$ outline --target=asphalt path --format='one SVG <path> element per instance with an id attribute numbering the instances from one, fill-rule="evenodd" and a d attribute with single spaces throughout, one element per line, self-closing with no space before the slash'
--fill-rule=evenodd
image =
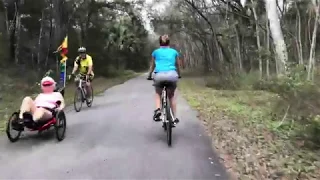
<path id="1" fill-rule="evenodd" d="M 0 137 L 0 179 L 167 179 L 224 180 L 228 179 L 224 168 L 219 162 L 218 157 L 212 150 L 210 141 L 196 116 L 196 112 L 192 110 L 184 99 L 178 93 L 178 116 L 181 122 L 173 130 L 173 140 L 172 147 L 168 147 L 166 141 L 166 135 L 159 122 L 153 122 L 152 118 L 154 107 L 154 96 L 152 82 L 146 80 L 145 75 L 130 80 L 120 85 L 111 88 L 95 97 L 92 108 L 84 107 L 79 113 L 75 112 L 72 107 L 67 107 L 67 131 L 66 138 L 61 142 L 56 141 L 53 130 L 41 134 L 26 132 L 17 143 L 12 143 L 4 136 Z"/>

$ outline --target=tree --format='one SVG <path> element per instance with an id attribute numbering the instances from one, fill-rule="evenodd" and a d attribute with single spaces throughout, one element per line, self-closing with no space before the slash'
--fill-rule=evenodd
<path id="1" fill-rule="evenodd" d="M 144 1 L 127 2 L 123 0 L 106 1 L 88 0 L 40 0 L 36 3 L 32 0 L 26 0 L 20 1 L 14 0 L 2 0 L 0 8 L 0 21 L 1 25 L 0 32 L 1 33 L 0 44 L 6 46 L 11 49 L 9 53 L 5 52 L 1 57 L 9 57 L 0 59 L 10 64 L 15 61 L 16 66 L 22 66 L 30 68 L 35 68 L 40 71 L 44 71 L 55 66 L 56 58 L 52 52 L 59 46 L 65 36 L 69 35 L 69 52 L 71 59 L 77 55 L 76 49 L 80 46 L 86 46 L 89 52 L 93 57 L 95 64 L 95 72 L 106 74 L 122 69 L 130 69 L 139 70 L 145 68 L 147 64 L 147 57 L 149 50 L 147 44 L 148 34 L 143 25 L 140 14 L 134 12 L 143 5 Z"/>
<path id="2" fill-rule="evenodd" d="M 279 75 L 284 75 L 286 71 L 288 58 L 286 45 L 282 32 L 278 14 L 276 0 L 265 0 L 266 8 L 270 25 L 269 27 L 271 31 L 271 33 L 275 47 L 277 64 L 277 71 Z"/>
<path id="3" fill-rule="evenodd" d="M 261 78 L 270 78 L 270 76 L 282 76 L 290 74 L 289 68 L 297 64 L 306 65 L 307 62 L 305 57 L 309 56 L 308 69 L 309 77 L 312 77 L 317 49 L 316 35 L 319 31 L 317 28 L 317 4 L 311 4 L 311 1 L 306 0 L 292 1 L 283 1 L 282 5 L 279 1 L 275 0 L 267 1 L 245 1 L 241 0 L 229 1 L 224 0 L 210 1 L 179 0 L 177 1 L 171 1 L 167 6 L 165 12 L 156 11 L 152 9 L 150 13 L 155 31 L 159 34 L 169 33 L 184 54 L 187 68 L 197 69 L 201 68 L 205 74 L 211 71 L 219 74 L 236 75 L 242 73 L 247 73 L 258 71 Z"/>

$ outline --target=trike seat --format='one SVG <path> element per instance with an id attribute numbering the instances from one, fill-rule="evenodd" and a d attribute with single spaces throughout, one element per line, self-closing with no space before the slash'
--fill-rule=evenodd
<path id="1" fill-rule="evenodd" d="M 40 127 L 48 123 L 54 118 L 55 118 L 57 111 L 58 113 L 57 108 L 60 106 L 61 102 L 62 101 L 57 101 L 56 103 L 56 107 L 51 109 L 51 108 L 42 107 L 44 108 L 52 113 L 52 117 L 47 119 L 42 119 L 38 121 L 35 122 L 33 119 L 32 113 L 28 112 L 23 113 L 23 122 L 27 127 L 34 128 Z"/>
<path id="2" fill-rule="evenodd" d="M 44 125 L 50 121 L 55 117 L 54 115 L 50 118 L 46 119 L 42 119 L 37 121 L 34 121 L 31 113 L 27 112 L 26 112 L 24 113 L 23 114 L 23 121 L 25 125 L 33 125 L 40 126 Z"/>
<path id="3" fill-rule="evenodd" d="M 56 87 L 54 90 L 54 92 L 60 92 L 64 98 L 64 95 L 65 87 L 61 87 L 57 86 Z"/>

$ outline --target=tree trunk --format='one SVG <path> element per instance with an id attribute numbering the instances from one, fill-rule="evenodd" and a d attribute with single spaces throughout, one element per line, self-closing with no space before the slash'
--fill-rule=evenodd
<path id="1" fill-rule="evenodd" d="M 313 80 L 314 71 L 315 63 L 315 56 L 316 40 L 317 32 L 319 17 L 319 13 L 320 3 L 317 3 L 316 9 L 315 10 L 316 14 L 314 26 L 313 32 L 311 45 L 309 59 L 308 67 L 308 71 L 307 80 Z"/>
<path id="2" fill-rule="evenodd" d="M 301 36 L 301 20 L 300 11 L 298 7 L 297 2 L 295 2 L 295 4 L 297 15 L 297 25 L 296 23 L 297 29 L 296 27 L 297 33 L 296 31 L 297 35 L 297 51 L 299 59 L 299 64 L 302 65 L 304 64 L 303 55 Z"/>
<path id="3" fill-rule="evenodd" d="M 14 36 L 15 38 L 15 42 L 14 46 L 15 46 L 14 54 L 14 58 L 15 64 L 18 64 L 19 62 L 19 49 L 20 37 L 21 23 L 20 25 L 21 19 L 21 17 L 17 3 L 15 3 L 17 15 L 16 14 L 15 27 L 15 32 Z"/>
<path id="4" fill-rule="evenodd" d="M 91 0 L 91 1 L 88 7 L 87 19 L 85 24 L 85 28 L 84 35 L 85 36 L 83 40 L 84 44 L 86 45 L 88 44 L 87 40 L 88 42 L 88 32 L 91 19 L 91 17 L 93 13 L 93 7 L 95 3 L 95 0 Z"/>
<path id="5" fill-rule="evenodd" d="M 258 49 L 258 53 L 259 67 L 259 78 L 262 79 L 262 63 L 261 52 L 262 54 L 260 39 L 260 34 L 258 22 L 258 19 L 255 7 L 257 5 L 252 1 L 254 0 L 251 0 L 252 5 L 252 9 L 255 21 L 256 37 L 257 45 Z"/>
<path id="6" fill-rule="evenodd" d="M 266 72 L 267 78 L 269 81 L 270 77 L 270 59 L 269 61 L 270 57 L 270 35 L 269 22 L 270 21 L 266 20 L 266 27 L 267 31 L 266 38 L 266 48 L 267 52 L 266 61 Z"/>
<path id="7" fill-rule="evenodd" d="M 53 13 L 55 25 L 54 28 L 54 44 L 52 44 L 56 47 L 57 47 L 61 44 L 59 44 L 61 41 L 61 37 L 62 39 L 61 34 L 62 27 L 61 18 L 61 2 L 63 1 L 59 0 L 53 0 L 54 14 Z"/>
<path id="8" fill-rule="evenodd" d="M 41 19 L 40 24 L 41 22 L 40 27 L 40 29 L 38 43 L 38 47 L 37 62 L 37 67 L 40 68 L 40 64 L 41 60 L 40 58 L 41 52 L 41 42 L 43 29 L 44 15 L 44 11 L 43 9 Z"/>
<path id="9" fill-rule="evenodd" d="M 53 28 L 53 13 L 52 0 L 50 0 L 50 23 L 49 38 L 49 43 L 48 47 L 47 52 L 45 63 L 45 67 L 48 68 L 48 64 L 50 51 L 52 47 L 52 38 L 53 34 L 52 36 Z"/>
<path id="10" fill-rule="evenodd" d="M 273 41 L 275 47 L 276 59 L 278 66 L 278 76 L 285 75 L 287 71 L 287 67 L 288 55 L 286 46 L 281 28 L 279 17 L 277 10 L 276 0 L 265 0 L 265 3 L 269 21 L 270 23 L 270 29 Z"/>
<path id="11" fill-rule="evenodd" d="M 10 31 L 9 28 L 10 30 L 9 25 L 8 15 L 7 6 L 6 8 L 4 3 L 4 12 L 5 16 L 6 28 L 7 37 L 9 37 L 10 33 Z"/>
<path id="12" fill-rule="evenodd" d="M 236 26 L 234 29 L 236 34 L 237 46 L 236 51 L 238 59 L 238 64 L 239 72 L 243 72 L 243 65 L 242 61 L 241 48 L 241 41 L 240 43 L 241 36 L 239 30 L 240 29 Z"/>
<path id="13" fill-rule="evenodd" d="M 204 52 L 204 56 L 203 69 L 203 70 L 206 75 L 209 71 L 209 56 L 208 58 L 209 53 L 206 42 L 202 42 L 202 44 Z"/>

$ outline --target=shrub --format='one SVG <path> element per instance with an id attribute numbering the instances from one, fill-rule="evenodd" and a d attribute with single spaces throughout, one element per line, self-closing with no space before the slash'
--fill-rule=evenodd
<path id="1" fill-rule="evenodd" d="M 286 76 L 280 77 L 272 77 L 266 81 L 266 79 L 260 80 L 258 73 L 241 74 L 234 76 L 229 76 L 217 77 L 211 76 L 205 78 L 206 86 L 212 88 L 218 89 L 239 90 L 262 90 L 272 92 L 280 96 L 279 101 L 274 103 L 273 112 L 278 119 L 282 119 L 287 108 L 289 107 L 287 118 L 295 122 L 295 128 L 296 135 L 312 142 L 313 146 L 320 144 L 320 88 L 318 84 L 306 80 L 307 75 L 304 66 L 295 66 L 290 69 L 290 73 Z M 285 131 L 291 131 L 293 127 L 286 127 Z M 316 83 L 319 79 L 315 79 Z M 314 76 L 320 79 L 318 76 Z"/>
<path id="2" fill-rule="evenodd" d="M 241 73 L 237 75 L 226 75 L 218 77 L 214 76 L 210 76 L 205 78 L 206 86 L 211 88 L 220 89 L 238 90 L 242 89 L 241 90 L 245 89 L 247 90 L 252 89 L 253 85 L 257 84 L 259 81 L 260 80 L 256 77 L 259 77 L 258 72 L 254 72 L 249 74 L 245 73 Z"/>
<path id="3" fill-rule="evenodd" d="M 294 120 L 299 126 L 298 133 L 297 135 L 311 141 L 314 147 L 320 143 L 319 136 L 320 138 L 320 108 L 320 93 L 318 85 L 310 81 L 306 81 L 306 73 L 303 67 L 297 67 L 292 69 L 289 75 L 284 77 L 278 78 L 273 78 L 269 80 L 262 80 L 253 86 L 256 89 L 261 90 L 270 91 L 279 95 L 284 102 L 278 102 L 275 111 L 285 107 L 282 106 L 285 104 L 291 108 L 288 113 L 290 118 Z"/>

